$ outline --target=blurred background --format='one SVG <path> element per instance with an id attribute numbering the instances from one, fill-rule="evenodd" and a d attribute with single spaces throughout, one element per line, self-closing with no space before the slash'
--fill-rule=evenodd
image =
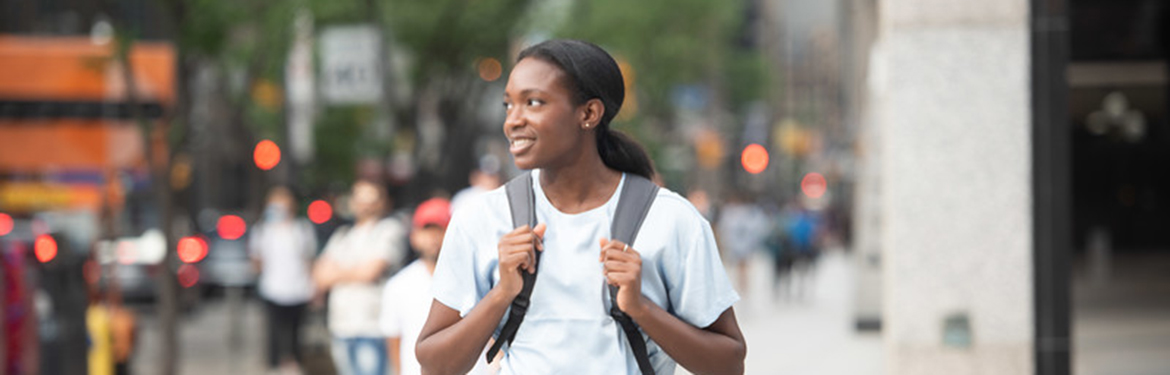
<path id="1" fill-rule="evenodd" d="M 388 192 L 387 219 L 408 223 L 416 205 L 431 197 L 449 197 L 473 185 L 485 190 L 517 174 L 502 135 L 501 93 L 520 49 L 551 37 L 581 38 L 603 46 L 620 61 L 628 95 L 614 126 L 639 140 L 654 158 L 661 184 L 689 198 L 717 230 L 726 267 L 744 298 L 736 307 L 748 344 L 747 374 L 1170 374 L 1170 134 L 1167 119 L 1170 4 L 1161 0 L 646 0 L 479 0 L 473 1 L 335 0 L 0 0 L 0 333 L 0 366 L 5 374 L 79 374 L 91 372 L 96 335 L 112 338 L 114 359 L 127 374 L 274 373 L 266 364 L 266 318 L 248 243 L 265 214 L 269 188 L 286 185 L 295 195 L 294 216 L 308 218 L 319 253 L 336 228 L 353 223 L 351 187 L 357 179 L 373 181 Z M 313 303 L 301 325 L 302 373 L 334 374 L 323 306 Z"/>

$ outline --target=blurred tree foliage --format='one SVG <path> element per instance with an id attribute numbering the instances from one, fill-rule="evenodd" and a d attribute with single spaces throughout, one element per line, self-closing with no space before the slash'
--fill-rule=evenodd
<path id="1" fill-rule="evenodd" d="M 770 93 L 767 89 L 774 80 L 757 45 L 757 25 L 749 22 L 757 18 L 751 0 L 712 1 L 706 0 L 647 0 L 632 2 L 617 0 L 575 1 L 569 15 L 555 31 L 558 36 L 588 40 L 602 46 L 632 68 L 634 77 L 632 85 L 637 102 L 636 113 L 624 123 L 618 122 L 615 127 L 632 132 L 649 150 L 655 160 L 663 160 L 663 142 L 685 144 L 689 141 L 677 128 L 679 111 L 672 99 L 681 85 L 704 88 L 706 103 L 699 113 L 706 125 L 732 138 L 742 128 L 744 108 L 754 101 L 767 100 Z M 667 176 L 668 180 L 681 180 L 676 176 Z"/>
<path id="2" fill-rule="evenodd" d="M 474 141 L 495 127 L 483 120 L 485 96 L 502 84 L 481 81 L 474 67 L 478 58 L 495 58 L 504 63 L 506 77 L 514 46 L 553 36 L 585 39 L 604 46 L 633 69 L 636 106 L 627 105 L 617 127 L 630 132 L 645 143 L 656 158 L 662 158 L 659 142 L 679 142 L 685 139 L 651 135 L 674 134 L 678 111 L 671 99 L 680 84 L 706 88 L 708 118 L 727 120 L 711 126 L 733 135 L 745 104 L 766 98 L 768 84 L 772 82 L 758 49 L 742 40 L 754 31 L 747 26 L 750 0 L 715 1 L 701 0 L 649 0 L 634 2 L 615 0 L 533 2 L 529 0 L 298 0 L 294 1 L 248 0 L 229 2 L 214 0 L 161 0 L 168 4 L 177 21 L 176 35 L 184 61 L 199 61 L 219 66 L 226 89 L 225 99 L 234 109 L 240 137 L 251 142 L 266 137 L 286 146 L 283 107 L 258 104 L 253 91 L 257 83 L 283 87 L 283 71 L 297 12 L 306 8 L 313 15 L 315 32 L 334 25 L 371 24 L 381 27 L 386 45 L 386 61 L 403 60 L 405 69 L 395 69 L 387 62 L 386 100 L 378 106 L 331 106 L 319 112 L 316 132 L 317 161 L 304 167 L 299 176 L 311 191 L 318 191 L 333 182 L 348 182 L 355 177 L 354 166 L 360 157 L 385 161 L 391 151 L 410 151 L 418 168 L 413 184 L 418 186 L 416 196 L 440 187 L 449 191 L 461 187 L 476 155 Z M 440 158 L 427 158 L 418 124 L 435 117 L 443 128 Z M 392 124 L 395 133 L 376 138 L 373 128 Z M 393 137 L 414 137 L 409 143 Z"/>

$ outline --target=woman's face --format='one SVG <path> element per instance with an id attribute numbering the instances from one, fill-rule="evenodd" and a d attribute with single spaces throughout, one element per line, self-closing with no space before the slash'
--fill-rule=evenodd
<path id="1" fill-rule="evenodd" d="M 517 167 L 524 169 L 546 168 L 564 165 L 579 155 L 585 144 L 581 138 L 591 133 L 583 131 L 583 114 L 572 101 L 572 94 L 564 85 L 565 77 L 563 72 L 555 65 L 536 58 L 525 58 L 518 63 L 509 76 L 504 95 L 504 105 L 506 109 L 506 117 L 503 130 L 509 141 L 509 150 L 514 157 Z"/>

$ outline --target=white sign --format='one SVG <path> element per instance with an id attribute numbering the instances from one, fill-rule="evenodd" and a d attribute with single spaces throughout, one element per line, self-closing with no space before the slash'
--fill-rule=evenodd
<path id="1" fill-rule="evenodd" d="M 375 104 L 382 98 L 382 75 L 379 54 L 381 50 L 381 37 L 376 27 L 365 25 L 331 27 L 323 30 L 320 37 L 322 67 L 320 79 L 322 99 L 329 104 Z"/>

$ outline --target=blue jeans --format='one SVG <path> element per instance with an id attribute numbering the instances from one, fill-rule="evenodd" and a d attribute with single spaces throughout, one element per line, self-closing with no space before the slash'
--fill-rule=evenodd
<path id="1" fill-rule="evenodd" d="M 387 348 L 385 339 L 378 337 L 335 337 L 332 344 L 332 356 L 338 375 L 385 375 L 387 371 Z"/>

